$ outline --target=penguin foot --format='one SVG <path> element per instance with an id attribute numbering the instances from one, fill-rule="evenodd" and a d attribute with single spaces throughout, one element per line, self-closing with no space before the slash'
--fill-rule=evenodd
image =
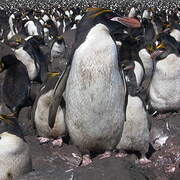
<path id="1" fill-rule="evenodd" d="M 170 166 L 166 167 L 165 172 L 168 173 L 174 173 L 176 169 L 176 166 L 174 165 L 168 165 Z"/>
<path id="2" fill-rule="evenodd" d="M 58 138 L 60 139 L 56 139 L 52 141 L 53 146 L 57 146 L 61 147 L 63 143 L 63 142 L 62 138 Z"/>
<path id="3" fill-rule="evenodd" d="M 167 113 L 165 114 L 159 114 L 156 116 L 155 117 L 156 120 L 159 120 L 167 118 L 171 115 L 171 113 Z"/>
<path id="4" fill-rule="evenodd" d="M 127 155 L 127 153 L 125 153 L 119 152 L 121 153 L 117 153 L 115 156 L 115 157 L 122 158 L 126 157 Z"/>
<path id="5" fill-rule="evenodd" d="M 140 164 L 143 165 L 150 163 L 151 163 L 151 160 L 147 159 L 146 157 L 142 157 L 139 161 Z"/>
<path id="6" fill-rule="evenodd" d="M 102 159 L 111 157 L 112 153 L 109 151 L 104 152 L 106 153 L 101 154 L 99 159 Z"/>
<path id="7" fill-rule="evenodd" d="M 92 163 L 92 161 L 90 157 L 90 155 L 86 154 L 87 155 L 83 155 L 82 160 L 81 166 L 86 166 Z"/>
<path id="8" fill-rule="evenodd" d="M 40 141 L 40 144 L 48 143 L 50 140 L 49 138 L 39 137 L 38 136 L 38 140 Z"/>

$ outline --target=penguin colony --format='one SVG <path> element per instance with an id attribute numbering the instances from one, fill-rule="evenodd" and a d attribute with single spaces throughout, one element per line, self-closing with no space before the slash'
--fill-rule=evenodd
<path id="1" fill-rule="evenodd" d="M 43 0 L 36 3 L 32 1 L 13 1 L 0 4 L 0 46 L 9 50 L 6 54 L 0 54 L 0 143 L 0 180 L 16 178 L 32 170 L 32 161 L 28 145 L 24 138 L 21 122 L 18 120 L 19 114 L 23 108 L 28 106 L 32 107 L 31 114 L 31 121 L 35 123 L 36 134 L 41 144 L 49 142 L 53 145 L 62 146 L 64 137 L 70 137 L 70 142 L 77 146 L 82 154 L 82 165 L 85 166 L 92 162 L 91 153 L 101 154 L 101 158 L 110 157 L 112 152 L 116 150 L 116 157 L 123 157 L 130 151 L 140 153 L 139 162 L 143 164 L 152 162 L 145 156 L 149 148 L 150 121 L 148 116 L 155 116 L 160 117 L 163 113 L 177 112 L 180 108 L 180 6 L 177 1 L 170 2 L 158 1 L 91 1 L 58 1 L 52 0 L 45 4 Z M 33 86 L 38 86 L 40 90 L 33 92 Z"/>

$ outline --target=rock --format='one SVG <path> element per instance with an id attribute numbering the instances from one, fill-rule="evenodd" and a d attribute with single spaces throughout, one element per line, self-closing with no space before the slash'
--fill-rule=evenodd
<path id="1" fill-rule="evenodd" d="M 32 107 L 28 106 L 30 107 L 26 107 L 22 108 L 19 114 L 18 120 L 19 124 L 23 131 L 24 135 L 24 136 L 31 135 L 35 135 L 34 123 L 32 122 L 31 117 L 31 111 Z"/>

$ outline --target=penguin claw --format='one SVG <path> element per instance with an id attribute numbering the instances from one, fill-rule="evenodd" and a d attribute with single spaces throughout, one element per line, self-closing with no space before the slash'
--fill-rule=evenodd
<path id="1" fill-rule="evenodd" d="M 99 159 L 102 159 L 111 157 L 111 152 L 107 151 L 105 153 L 101 154 Z"/>
<path id="2" fill-rule="evenodd" d="M 57 146 L 61 147 L 63 145 L 63 141 L 62 138 L 57 139 L 52 141 L 53 146 Z"/>
<path id="3" fill-rule="evenodd" d="M 48 143 L 50 140 L 49 138 L 39 137 L 38 136 L 38 140 L 40 141 L 40 144 Z"/>
<path id="4" fill-rule="evenodd" d="M 140 159 L 139 162 L 142 166 L 143 165 L 153 162 L 152 161 L 148 159 L 145 157 L 144 157 Z"/>
<path id="5" fill-rule="evenodd" d="M 81 166 L 86 166 L 92 163 L 92 160 L 91 160 L 89 155 L 83 155 L 83 157 L 82 161 Z"/>
<path id="6" fill-rule="evenodd" d="M 115 157 L 122 158 L 126 157 L 128 155 L 125 153 L 117 153 L 115 156 Z"/>

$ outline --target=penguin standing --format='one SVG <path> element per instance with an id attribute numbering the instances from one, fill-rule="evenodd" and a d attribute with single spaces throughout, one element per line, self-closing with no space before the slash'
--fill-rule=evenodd
<path id="1" fill-rule="evenodd" d="M 153 75 L 149 90 L 149 99 L 150 103 L 154 110 L 156 110 L 160 112 L 165 112 L 173 110 L 179 110 L 180 108 L 180 55 L 178 50 L 178 46 L 177 42 L 174 38 L 169 35 L 165 33 L 164 33 L 159 36 L 159 40 L 160 44 L 156 47 L 156 50 L 151 56 L 155 62 L 155 66 Z"/>
<path id="2" fill-rule="evenodd" d="M 0 115 L 0 179 L 3 180 L 15 179 L 20 176 L 31 171 L 32 171 L 32 164 L 30 152 L 28 145 L 24 139 L 22 132 L 19 125 L 18 126 L 17 119 L 15 118 L 9 117 L 5 115 Z"/>
<path id="3" fill-rule="evenodd" d="M 53 128 L 51 129 L 49 126 L 48 122 L 48 118 L 50 102 L 52 100 L 53 90 L 54 87 L 59 77 L 59 74 L 61 73 L 50 73 L 48 74 L 48 78 L 47 80 L 42 87 L 40 92 L 35 101 L 33 105 L 33 110 L 31 114 L 32 114 L 33 120 L 34 121 L 37 133 L 40 137 L 38 138 L 40 141 L 40 143 L 44 143 L 49 142 L 52 138 L 52 144 L 55 145 L 61 146 L 62 144 L 62 139 L 61 137 L 65 135 L 66 127 L 65 128 L 64 116 L 64 112 L 60 104 L 56 115 L 55 124 Z"/>
<path id="4" fill-rule="evenodd" d="M 124 122 L 124 126 L 122 136 L 120 141 L 118 145 L 117 144 L 117 149 L 121 150 L 126 151 L 126 150 L 137 151 L 141 153 L 141 156 L 139 162 L 143 164 L 151 162 L 151 161 L 147 159 L 145 155 L 148 151 L 149 145 L 149 138 L 150 134 L 149 127 L 148 116 L 145 108 L 145 104 L 142 97 L 141 91 L 139 91 L 140 87 L 138 85 L 136 80 L 138 79 L 137 77 L 142 80 L 141 73 L 135 73 L 136 66 L 132 69 L 133 65 L 129 65 L 124 68 L 126 76 L 127 81 L 128 93 L 128 101 L 126 111 L 126 121 Z M 127 155 L 121 152 L 115 156 L 119 157 L 122 157 Z M 128 68 L 128 66 L 130 67 L 132 68 Z"/>
<path id="5" fill-rule="evenodd" d="M 61 72 L 63 71 L 62 67 L 65 67 L 66 60 L 65 57 L 67 52 L 65 42 L 63 37 L 62 36 L 58 36 L 58 38 L 57 36 L 53 42 L 52 43 L 51 48 L 50 52 L 51 50 L 51 56 L 50 63 L 49 68 L 50 66 L 49 70 L 52 72 Z"/>
<path id="6" fill-rule="evenodd" d="M 7 69 L 3 84 L 3 100 L 4 102 L 14 115 L 18 115 L 19 112 L 21 108 L 25 106 L 29 106 L 31 102 L 29 97 L 30 89 L 30 82 L 26 68 L 15 56 L 11 55 L 3 56 L 0 62 L 0 72 L 5 71 L 3 70 Z"/>
<path id="7" fill-rule="evenodd" d="M 140 25 L 139 21 L 129 18 L 120 18 L 110 10 L 99 8 L 90 8 L 79 23 L 76 35 L 76 40 L 70 61 L 72 60 L 71 67 L 67 82 L 65 94 L 66 106 L 66 112 L 65 119 L 69 135 L 73 143 L 79 148 L 83 155 L 82 165 L 86 165 L 90 163 L 90 152 L 102 152 L 106 151 L 102 157 L 110 156 L 110 152 L 116 147 L 121 137 L 125 115 L 124 109 L 125 103 L 125 92 L 122 78 L 118 68 L 118 58 L 116 45 L 110 34 L 113 33 L 126 26 L 131 27 L 139 27 Z M 56 95 L 60 92 L 55 93 L 54 99 L 57 99 Z M 58 88 L 62 91 L 62 87 L 56 87 Z M 64 84 L 64 79 L 62 81 Z"/>
<path id="8" fill-rule="evenodd" d="M 15 50 L 15 54 L 18 59 L 26 66 L 30 80 L 33 81 L 37 81 L 41 83 L 45 81 L 47 76 L 47 73 L 48 69 L 46 59 L 39 46 L 42 45 L 44 45 L 44 40 L 39 36 L 33 36 L 25 42 L 25 44 L 21 47 Z"/>

